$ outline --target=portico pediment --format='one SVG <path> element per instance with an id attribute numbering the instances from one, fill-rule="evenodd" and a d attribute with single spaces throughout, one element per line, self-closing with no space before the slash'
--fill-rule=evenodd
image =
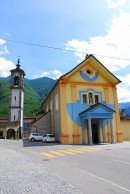
<path id="1" fill-rule="evenodd" d="M 91 106 L 90 107 L 79 114 L 81 119 L 96 118 L 100 118 L 104 119 L 102 118 L 106 119 L 104 118 L 108 119 L 113 117 L 113 113 L 116 112 L 107 106 L 101 103 L 97 103 L 99 104 L 95 104 Z"/>

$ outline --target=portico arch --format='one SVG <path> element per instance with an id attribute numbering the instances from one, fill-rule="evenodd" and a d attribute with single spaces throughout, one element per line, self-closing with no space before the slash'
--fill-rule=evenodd
<path id="1" fill-rule="evenodd" d="M 14 138 L 15 138 L 15 130 L 13 129 L 8 129 L 7 134 L 7 139 Z"/>

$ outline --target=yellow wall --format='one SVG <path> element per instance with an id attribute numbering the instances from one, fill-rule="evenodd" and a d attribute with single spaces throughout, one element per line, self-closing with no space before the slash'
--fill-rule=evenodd
<path id="1" fill-rule="evenodd" d="M 120 122 L 121 126 L 121 129 L 123 133 L 123 140 L 125 141 L 126 140 L 130 140 L 130 120 L 121 120 Z"/>

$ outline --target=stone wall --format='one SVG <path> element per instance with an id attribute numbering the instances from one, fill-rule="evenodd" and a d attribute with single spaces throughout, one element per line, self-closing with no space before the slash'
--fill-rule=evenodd
<path id="1" fill-rule="evenodd" d="M 51 132 L 50 121 L 51 111 L 49 111 L 45 114 L 34 123 L 32 125 L 30 128 L 30 133 L 35 132 L 44 134 L 51 133 L 53 132 Z"/>

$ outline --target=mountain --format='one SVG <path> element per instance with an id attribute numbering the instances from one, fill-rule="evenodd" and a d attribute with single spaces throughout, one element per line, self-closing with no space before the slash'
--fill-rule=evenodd
<path id="1" fill-rule="evenodd" d="M 25 79 L 24 82 L 24 116 L 33 116 L 38 112 L 40 111 L 41 105 L 42 102 L 45 94 L 47 92 L 49 93 L 53 86 L 54 86 L 56 82 L 57 81 L 50 78 L 44 77 L 42 78 L 35 79 L 33 80 Z M 10 87 L 10 76 L 6 78 L 0 78 L 0 117 L 8 117 L 9 113 L 9 105 Z"/>
<path id="2" fill-rule="evenodd" d="M 9 90 L 10 85 L 9 82 L 5 81 L 4 80 L 3 78 L 1 81 L 0 79 L 0 117 L 6 117 L 4 116 L 8 117 L 9 111 L 9 98 L 10 88 Z"/>
<path id="3" fill-rule="evenodd" d="M 32 79 L 34 80 L 25 79 L 25 83 L 29 83 L 27 84 L 30 85 L 39 96 L 42 101 L 46 93 L 49 93 L 52 88 L 55 84 L 57 80 L 54 80 L 50 78 L 46 77 L 41 77 L 43 78 Z"/>

